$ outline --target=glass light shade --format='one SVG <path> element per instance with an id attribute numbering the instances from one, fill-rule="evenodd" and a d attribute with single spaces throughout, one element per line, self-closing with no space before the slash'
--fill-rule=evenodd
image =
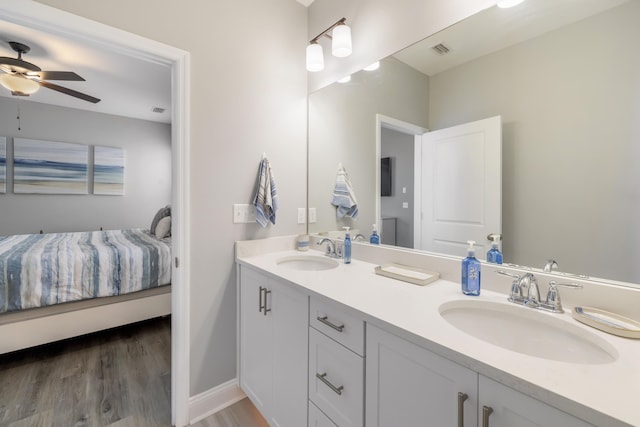
<path id="1" fill-rule="evenodd" d="M 38 91 L 41 86 L 36 82 L 27 78 L 12 74 L 0 74 L 0 84 L 10 91 L 15 92 L 19 92 L 26 95 L 32 94 Z"/>
<path id="2" fill-rule="evenodd" d="M 351 81 L 351 75 L 348 75 L 344 77 L 336 81 L 339 83 L 347 83 Z"/>
<path id="3" fill-rule="evenodd" d="M 345 57 L 349 56 L 352 52 L 351 30 L 349 26 L 342 24 L 344 25 L 339 25 L 333 29 L 332 34 L 332 54 L 337 57 Z"/>
<path id="4" fill-rule="evenodd" d="M 497 6 L 501 8 L 508 8 L 513 7 L 523 2 L 525 0 L 500 0 L 497 2 Z"/>
<path id="5" fill-rule="evenodd" d="M 364 70 L 368 71 L 372 71 L 377 70 L 380 66 L 380 62 L 378 61 L 375 62 L 366 67 L 364 67 Z"/>
<path id="6" fill-rule="evenodd" d="M 313 44 L 308 45 L 306 51 L 306 69 L 311 72 L 315 72 L 320 71 L 324 68 L 324 64 L 323 51 L 322 46 L 316 43 L 311 43 Z"/>

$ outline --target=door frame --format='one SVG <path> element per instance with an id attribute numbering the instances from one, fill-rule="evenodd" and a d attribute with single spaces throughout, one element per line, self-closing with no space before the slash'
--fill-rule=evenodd
<path id="1" fill-rule="evenodd" d="M 418 138 L 423 134 L 429 132 L 429 129 L 391 117 L 380 114 L 376 114 L 376 145 L 375 156 L 376 162 L 375 171 L 375 196 L 375 220 L 378 230 L 382 230 L 381 217 L 381 202 L 380 198 L 381 186 L 381 167 L 380 160 L 381 156 L 382 130 L 384 128 L 390 129 L 401 133 L 414 136 L 414 138 Z M 419 189 L 414 187 L 414 199 L 413 203 L 414 207 L 414 225 L 416 222 L 416 215 L 420 213 L 416 203 L 417 191 Z M 415 176 L 417 171 L 414 166 L 414 186 L 418 181 Z"/>
<path id="2" fill-rule="evenodd" d="M 189 211 L 190 189 L 189 170 L 190 134 L 189 122 L 190 88 L 190 54 L 180 49 L 45 5 L 31 1 L 0 0 L 0 19 L 20 25 L 55 34 L 70 35 L 87 40 L 99 47 L 107 46 L 123 54 L 145 59 L 171 68 L 172 104 L 171 144 L 172 148 L 172 215 L 174 219 L 172 230 L 172 251 L 177 267 L 172 269 L 171 305 L 172 309 L 171 344 L 172 366 L 171 385 L 172 425 L 180 426 L 189 425 L 188 415 L 190 366 L 189 337 L 189 284 L 190 270 L 188 261 L 190 236 Z"/>

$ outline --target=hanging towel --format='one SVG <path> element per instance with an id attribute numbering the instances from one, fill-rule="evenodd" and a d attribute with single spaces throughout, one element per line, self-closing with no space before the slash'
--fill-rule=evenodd
<path id="1" fill-rule="evenodd" d="M 353 219 L 357 219 L 358 213 L 357 201 L 351 184 L 345 169 L 340 164 L 338 170 L 331 204 L 337 207 L 337 216 L 339 219 L 345 216 L 351 217 Z"/>
<path id="2" fill-rule="evenodd" d="M 276 211 L 278 207 L 277 198 L 276 186 L 274 178 L 268 159 L 264 156 L 260 163 L 259 168 L 254 199 L 253 204 L 256 208 L 256 222 L 263 228 L 267 226 L 269 221 L 274 224 L 276 219 Z"/>

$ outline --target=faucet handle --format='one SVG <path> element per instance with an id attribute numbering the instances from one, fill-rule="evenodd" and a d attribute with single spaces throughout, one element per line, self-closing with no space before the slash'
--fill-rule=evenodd
<path id="1" fill-rule="evenodd" d="M 521 276 L 516 274 L 509 273 L 502 270 L 497 270 L 496 273 L 500 275 L 511 277 L 513 280 L 511 287 L 510 293 L 507 301 L 513 302 L 517 302 L 518 303 L 523 302 L 525 298 L 524 297 L 520 285 Z"/>
<path id="2" fill-rule="evenodd" d="M 572 283 L 559 283 L 553 280 L 549 283 L 549 287 L 545 303 L 541 306 L 546 309 L 556 313 L 563 313 L 564 311 L 563 307 L 562 307 L 560 295 L 557 288 L 561 287 L 577 289 L 584 287 L 580 284 Z"/>

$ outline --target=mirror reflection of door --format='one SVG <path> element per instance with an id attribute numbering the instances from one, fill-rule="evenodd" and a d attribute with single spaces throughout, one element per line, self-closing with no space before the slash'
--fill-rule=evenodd
<path id="1" fill-rule="evenodd" d="M 466 255 L 467 240 L 474 240 L 479 258 L 486 252 L 488 246 L 487 235 L 502 231 L 502 163 L 501 116 L 489 118 L 427 133 L 416 139 L 415 185 L 416 203 L 420 205 L 420 213 L 415 222 L 415 248 L 423 250 L 461 256 Z"/>

